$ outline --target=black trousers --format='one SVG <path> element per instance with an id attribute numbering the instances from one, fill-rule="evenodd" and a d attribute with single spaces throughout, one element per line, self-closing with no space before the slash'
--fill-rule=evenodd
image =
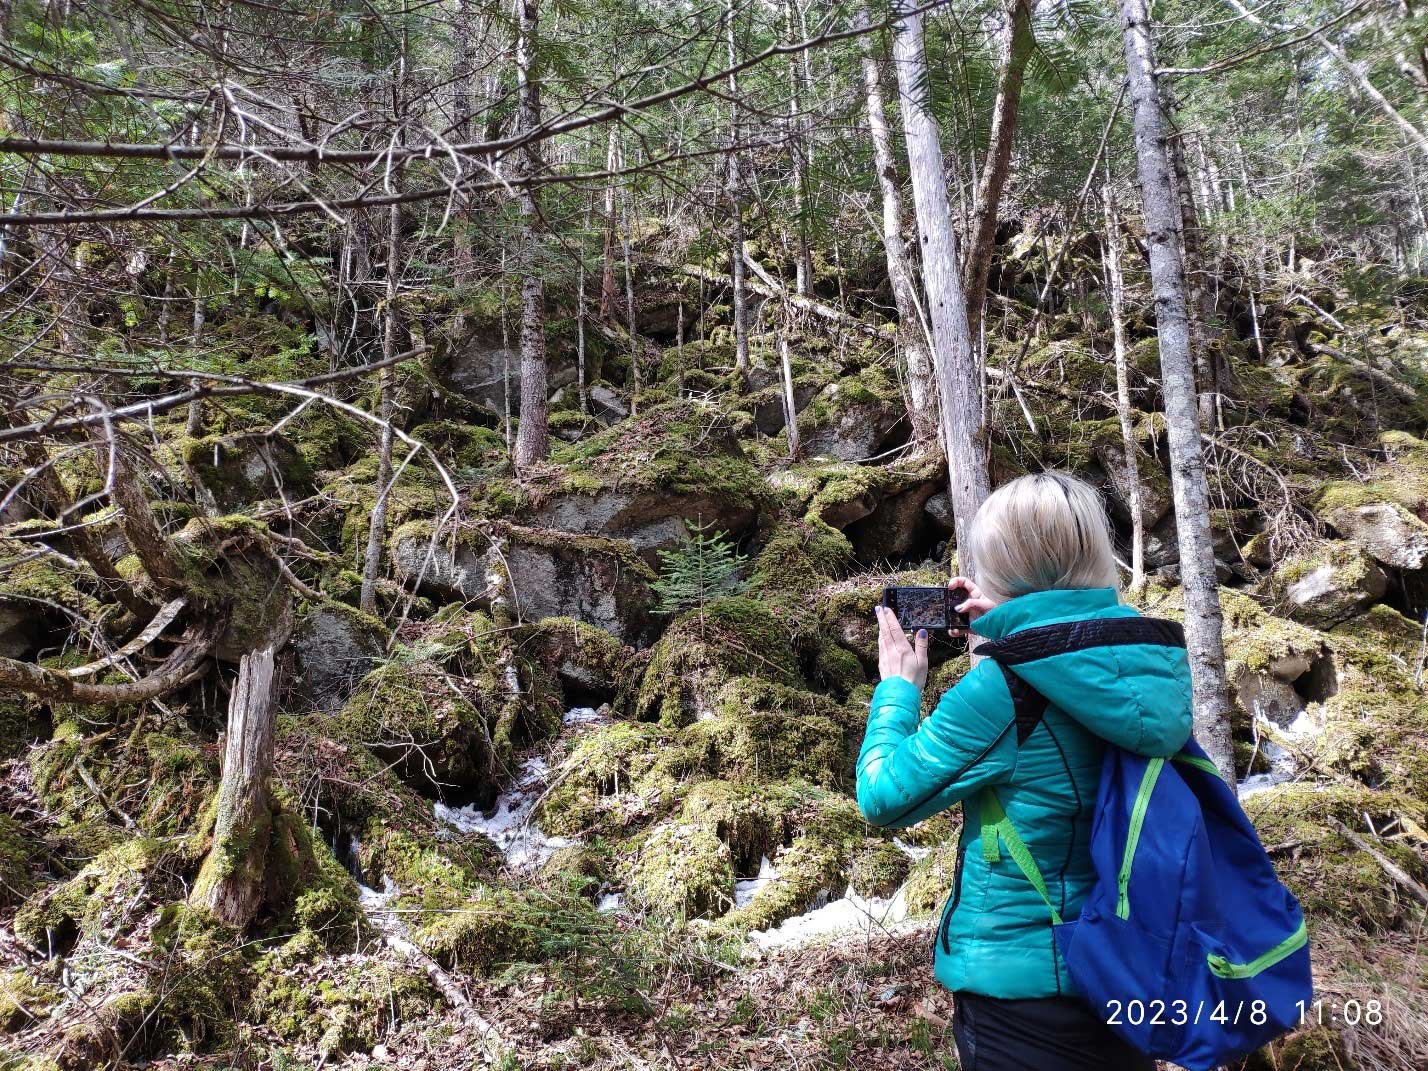
<path id="1" fill-rule="evenodd" d="M 1082 1000 L 1070 997 L 1006 1000 L 964 992 L 954 993 L 955 1010 L 953 1031 L 962 1071 L 1155 1071 L 1155 1062 L 1118 1038 Z"/>

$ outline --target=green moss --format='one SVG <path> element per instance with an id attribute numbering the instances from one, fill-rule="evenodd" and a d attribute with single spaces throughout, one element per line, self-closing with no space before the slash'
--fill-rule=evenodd
<path id="1" fill-rule="evenodd" d="M 927 915 L 941 909 L 952 892 L 960 850 L 957 836 L 952 836 L 934 846 L 930 852 L 911 866 L 904 886 L 903 893 L 909 913 L 915 915 Z"/>
<path id="2" fill-rule="evenodd" d="M 789 918 L 809 910 L 822 899 L 838 897 L 846 884 L 849 845 L 833 837 L 811 832 L 795 838 L 790 846 L 780 852 L 774 862 L 777 876 L 760 890 L 748 904 L 733 911 L 724 920 L 729 927 L 753 930 L 766 930 Z"/>
<path id="3" fill-rule="evenodd" d="M 25 897 L 36 886 L 36 867 L 46 854 L 41 840 L 14 818 L 0 813 L 0 905 L 10 904 Z"/>
<path id="4" fill-rule="evenodd" d="M 0 1034 L 18 1032 L 45 1019 L 51 1009 L 63 999 L 64 995 L 60 988 L 42 979 L 30 970 L 17 968 L 0 973 Z"/>
<path id="5" fill-rule="evenodd" d="M 1427 819 L 1421 802 L 1401 794 L 1384 792 L 1349 783 L 1319 784 L 1284 784 L 1255 794 L 1245 801 L 1245 809 L 1277 864 L 1279 873 L 1311 918 L 1331 919 L 1372 931 L 1394 927 L 1410 917 L 1411 909 L 1384 870 L 1368 853 L 1359 850 L 1328 821 L 1333 817 L 1354 830 L 1418 881 L 1424 881 L 1428 871 L 1421 856 L 1405 844 L 1377 838 L 1365 831 L 1365 815 L 1380 829 L 1400 815 L 1422 827 Z"/>
<path id="6" fill-rule="evenodd" d="M 515 891 L 482 886 L 474 890 L 459 906 L 435 915 L 415 935 L 415 943 L 443 966 L 479 975 L 488 975 L 511 963 L 537 961 L 540 954 L 540 937 L 543 930 L 542 912 L 538 903 Z"/>
<path id="7" fill-rule="evenodd" d="M 721 914 L 732 905 L 735 877 L 729 848 L 709 829 L 697 826 L 671 824 L 656 828 L 643 841 L 629 872 L 625 888 L 631 902 L 644 911 L 684 918 L 710 917 Z"/>
<path id="8" fill-rule="evenodd" d="M 902 885 L 910 869 L 909 856 L 889 840 L 869 837 L 853 856 L 850 875 L 852 888 L 862 896 L 888 898 Z"/>
<path id="9" fill-rule="evenodd" d="M 178 448 L 182 462 L 223 510 L 233 510 L 281 493 L 292 499 L 306 497 L 314 487 L 314 475 L 306 457 L 282 435 L 268 435 L 256 437 L 211 435 L 203 438 L 182 440 Z"/>
<path id="10" fill-rule="evenodd" d="M 388 963 L 365 957 L 330 964 L 314 979 L 311 968 L 299 951 L 286 949 L 269 954 L 258 962 L 255 973 L 259 979 L 249 1002 L 251 1021 L 267 1026 L 284 1044 L 313 1046 L 324 1060 L 369 1049 L 399 1025 L 418 1020 L 437 1006 L 441 996 L 419 967 Z"/>
<path id="11" fill-rule="evenodd" d="M 367 746 L 384 759 L 396 763 L 405 781 L 441 793 L 456 784 L 492 795 L 501 765 L 492 733 L 481 713 L 452 686 L 446 671 L 433 664 L 419 661 L 412 664 L 397 661 L 378 667 L 364 678 L 350 700 L 330 723 L 333 734 L 342 741 Z"/>
<path id="12" fill-rule="evenodd" d="M 670 740 L 670 733 L 659 726 L 618 722 L 596 727 L 582 734 L 568 758 L 562 763 L 552 785 L 538 809 L 538 821 L 547 833 L 560 836 L 582 836 L 594 831 L 613 834 L 646 817 L 671 796 L 673 777 L 650 777 L 651 768 Z"/>
<path id="13" fill-rule="evenodd" d="M 576 444 L 554 448 L 551 459 L 566 469 L 558 491 L 589 492 L 604 487 L 708 495 L 756 506 L 767 501 L 770 493 L 760 474 L 743 455 L 727 415 L 718 407 L 689 399 L 654 406 Z"/>
<path id="14" fill-rule="evenodd" d="M 693 610 L 677 618 L 654 648 L 634 705 L 637 717 L 671 726 L 686 724 L 708 710 L 714 695 L 728 677 L 736 675 L 757 676 L 789 685 L 800 682 L 797 660 L 791 642 L 792 620 L 767 605 L 746 597 L 728 597 L 714 601 L 701 610 Z"/>
<path id="15" fill-rule="evenodd" d="M 822 586 L 835 578 L 852 560 L 852 547 L 845 535 L 810 513 L 810 518 L 802 521 L 783 521 L 776 528 L 755 560 L 751 580 L 752 589 L 759 593 L 790 592 L 806 592 Z"/>
<path id="16" fill-rule="evenodd" d="M 87 567 L 70 568 L 54 555 L 30 556 L 34 549 L 17 542 L 0 541 L 0 552 L 6 559 L 19 562 L 9 567 L 0 583 L 0 599 L 7 601 L 26 614 L 45 613 L 49 607 L 58 606 L 73 613 L 83 620 L 94 621 L 101 616 L 102 605 L 91 593 L 98 581 Z"/>

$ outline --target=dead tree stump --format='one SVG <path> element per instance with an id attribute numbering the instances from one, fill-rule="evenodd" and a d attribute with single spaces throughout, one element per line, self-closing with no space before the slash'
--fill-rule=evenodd
<path id="1" fill-rule="evenodd" d="M 230 700 L 225 750 L 212 846 L 202 866 L 190 898 L 192 903 L 206 908 L 227 925 L 244 929 L 253 919 L 266 898 L 273 815 L 270 782 L 273 767 L 275 655 L 271 647 L 244 655 Z"/>

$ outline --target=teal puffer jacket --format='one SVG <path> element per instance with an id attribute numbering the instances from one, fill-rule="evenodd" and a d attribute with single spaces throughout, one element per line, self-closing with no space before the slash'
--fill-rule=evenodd
<path id="1" fill-rule="evenodd" d="M 1071 650 L 1006 668 L 982 658 L 919 724 L 920 690 L 900 676 L 883 681 L 875 691 L 857 769 L 858 802 L 868 822 L 886 828 L 907 827 L 963 801 L 964 821 L 955 884 L 936 933 L 935 976 L 945 987 L 1000 998 L 1039 998 L 1073 992 L 1056 950 L 1047 906 L 1005 851 L 993 862 L 967 845 L 979 843 L 981 792 L 990 787 L 1039 866 L 1062 918 L 1075 919 L 1094 880 L 1089 850 L 1090 828 L 1106 740 L 1144 755 L 1169 757 L 1184 745 L 1192 731 L 1191 682 L 1185 649 L 1161 644 L 1128 642 L 1124 633 L 1113 642 Z M 1046 624 L 1140 616 L 1107 588 L 1037 592 L 1001 604 L 973 624 L 978 634 L 992 640 Z M 1038 694 L 1048 701 L 1038 721 L 1027 712 L 1041 713 Z"/>

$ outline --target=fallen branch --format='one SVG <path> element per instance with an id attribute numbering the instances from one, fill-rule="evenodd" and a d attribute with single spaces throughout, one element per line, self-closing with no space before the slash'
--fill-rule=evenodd
<path id="1" fill-rule="evenodd" d="M 65 675 L 73 679 L 88 677 L 141 650 L 154 640 L 175 618 L 188 602 L 187 597 L 179 597 L 162 606 L 154 617 L 141 633 L 108 656 L 98 661 L 64 671 Z"/>
<path id="2" fill-rule="evenodd" d="M 156 698 L 186 683 L 198 673 L 221 632 L 221 621 L 211 617 L 190 628 L 162 665 L 152 673 L 126 683 L 94 684 L 74 680 L 62 672 L 9 658 L 0 658 L 0 687 L 12 688 L 40 698 L 73 702 L 111 704 L 134 703 Z"/>
<path id="3" fill-rule="evenodd" d="M 1369 855 L 1384 871 L 1393 880 L 1407 890 L 1424 905 L 1428 907 L 1428 890 L 1379 850 L 1359 836 L 1337 817 L 1329 816 L 1328 822 L 1340 831 L 1355 847 Z"/>

